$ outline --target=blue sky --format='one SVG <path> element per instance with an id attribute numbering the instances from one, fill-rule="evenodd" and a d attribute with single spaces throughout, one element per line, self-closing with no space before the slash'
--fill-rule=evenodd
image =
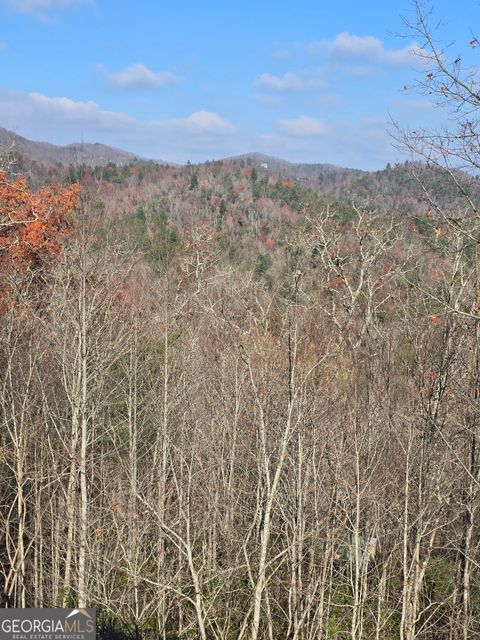
<path id="1" fill-rule="evenodd" d="M 62 144 L 78 141 L 106 143 L 148 157 L 178 162 L 210 160 L 255 150 L 295 161 L 323 162 L 368 169 L 380 168 L 402 158 L 394 147 L 388 131 L 391 116 L 406 126 L 439 124 L 441 115 L 425 98 L 402 88 L 413 85 L 416 75 L 425 73 L 412 54 L 416 42 L 394 36 L 403 29 L 401 17 L 411 14 L 410 1 L 296 0 L 219 1 L 87 0 L 0 0 L 0 125 L 27 137 Z M 462 0 L 457 4 L 440 0 L 434 3 L 435 15 L 448 23 L 439 34 L 457 42 L 451 52 L 474 56 L 467 44 L 480 13 L 478 1 Z"/>

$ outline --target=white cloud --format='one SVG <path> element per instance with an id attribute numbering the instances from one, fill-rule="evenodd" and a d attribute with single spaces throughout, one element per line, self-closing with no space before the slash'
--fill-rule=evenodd
<path id="1" fill-rule="evenodd" d="M 328 54 L 337 61 L 341 61 L 361 58 L 368 61 L 380 64 L 388 64 L 402 66 L 414 63 L 417 59 L 415 55 L 420 50 L 417 44 L 411 44 L 405 47 L 398 49 L 387 50 L 383 42 L 379 39 L 373 36 L 359 36 L 346 32 L 342 32 L 330 41 L 319 41 L 311 44 L 309 48 L 311 53 L 320 54 Z"/>
<path id="2" fill-rule="evenodd" d="M 211 134 L 216 135 L 226 134 L 234 132 L 235 128 L 230 122 L 222 118 L 216 113 L 205 111 L 198 111 L 185 118 L 176 119 L 172 121 L 172 124 L 190 133 L 197 134 Z"/>
<path id="3" fill-rule="evenodd" d="M 97 103 L 93 101 L 74 101 L 65 97 L 51 97 L 38 93 L 33 92 L 24 95 L 25 102 L 22 111 L 40 119 L 47 120 L 52 117 L 58 118 L 59 123 L 75 123 L 81 126 L 92 124 L 96 126 L 105 126 L 111 129 L 116 129 L 133 124 L 136 120 L 122 113 L 101 110 Z M 16 97 L 21 94 L 11 94 L 12 102 L 16 102 Z"/>
<path id="4" fill-rule="evenodd" d="M 138 120 L 122 113 L 102 110 L 95 101 L 80 102 L 64 97 L 50 97 L 37 93 L 30 93 L 25 96 L 30 100 L 31 111 L 36 112 L 40 115 L 52 115 L 64 121 L 82 124 L 91 124 L 96 127 L 101 126 L 111 130 L 120 130 L 124 128 L 132 127 L 142 132 L 160 132 L 167 129 L 171 129 L 193 134 L 220 135 L 234 131 L 234 126 L 214 112 L 202 111 L 195 112 L 187 117 L 163 121 L 154 121 L 146 122 Z"/>
<path id="5" fill-rule="evenodd" d="M 281 120 L 277 121 L 276 126 L 281 133 L 294 137 L 307 137 L 322 136 L 327 133 L 328 129 L 323 121 L 315 118 L 311 118 L 303 115 L 297 118 L 288 120 Z"/>
<path id="6" fill-rule="evenodd" d="M 21 13 L 42 16 L 51 11 L 65 8 L 84 1 L 85 0 L 8 0 L 9 5 L 16 11 Z"/>
<path id="7" fill-rule="evenodd" d="M 256 83 L 258 86 L 280 92 L 297 90 L 303 88 L 304 82 L 300 76 L 292 72 L 287 72 L 282 76 L 276 76 L 271 74 L 265 73 L 261 75 L 257 78 Z"/>
<path id="8" fill-rule="evenodd" d="M 24 137 L 61 144 L 82 140 L 102 143 L 126 149 L 145 157 L 160 158 L 171 161 L 194 160 L 198 158 L 225 156 L 236 143 L 234 134 L 238 131 L 233 124 L 216 113 L 199 110 L 185 117 L 159 120 L 143 121 L 120 112 L 104 110 L 95 101 L 75 101 L 65 97 L 52 97 L 41 94 L 8 90 L 0 87 L 0 126 L 13 130 Z"/>
<path id="9" fill-rule="evenodd" d="M 107 77 L 110 84 L 123 89 L 150 88 L 158 88 L 175 82 L 176 78 L 172 72 L 163 70 L 156 72 L 151 70 L 143 64 L 138 63 L 127 66 L 124 70 L 110 74 Z"/>

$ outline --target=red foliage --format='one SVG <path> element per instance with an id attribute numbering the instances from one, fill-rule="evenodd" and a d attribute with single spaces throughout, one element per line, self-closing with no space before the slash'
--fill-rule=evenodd
<path id="1" fill-rule="evenodd" d="M 65 237 L 71 230 L 70 215 L 78 203 L 79 188 L 76 184 L 65 188 L 55 185 L 34 193 L 27 189 L 25 177 L 10 182 L 4 173 L 0 171 L 0 273 L 4 278 L 13 270 L 22 272 L 36 271 L 42 267 L 49 258 L 59 254 Z M 6 284 L 0 280 L 0 298 L 5 296 Z"/>

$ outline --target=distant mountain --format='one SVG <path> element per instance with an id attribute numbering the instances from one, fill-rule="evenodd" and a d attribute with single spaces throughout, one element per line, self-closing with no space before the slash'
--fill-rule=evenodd
<path id="1" fill-rule="evenodd" d="M 277 157 L 271 156 L 256 152 L 253 152 L 227 158 L 223 161 L 238 164 L 245 164 L 249 166 L 262 167 L 264 164 L 269 169 L 276 171 L 286 171 L 291 175 L 292 173 L 307 174 L 321 170 L 339 173 L 347 173 L 359 175 L 368 173 L 357 169 L 351 169 L 342 167 L 329 163 L 305 163 L 291 162 Z"/>
<path id="2" fill-rule="evenodd" d="M 377 171 L 368 171 L 341 167 L 328 163 L 296 163 L 257 152 L 253 152 L 212 162 L 194 164 L 195 172 L 210 171 L 212 165 L 219 165 L 226 176 L 242 170 L 244 178 L 250 169 L 255 168 L 260 179 L 269 181 L 290 179 L 300 187 L 308 188 L 320 196 L 332 199 L 351 202 L 377 210 L 411 213 L 425 211 L 428 207 L 425 202 L 425 188 L 440 206 L 451 212 L 461 211 L 464 203 L 459 194 L 458 183 L 462 184 L 463 189 L 475 202 L 480 201 L 480 178 L 461 172 L 450 174 L 444 170 L 412 162 L 396 164 Z M 35 185 L 61 178 L 64 169 L 59 168 L 56 175 L 52 165 L 58 163 L 64 167 L 71 165 L 86 165 L 97 171 L 109 164 L 115 165 L 121 168 L 134 163 L 141 167 L 141 174 L 145 184 L 156 183 L 164 168 L 167 172 L 175 167 L 189 177 L 192 169 L 188 166 L 180 167 L 171 163 L 147 160 L 132 153 L 97 143 L 75 143 L 63 146 L 29 140 L 11 131 L 0 128 L 0 150 L 10 147 L 21 156 L 38 166 L 33 172 L 30 168 L 31 179 L 35 176 Z M 127 171 L 117 171 L 113 166 L 108 177 L 103 168 L 100 179 L 120 183 L 131 174 Z M 135 191 L 140 189 L 137 181 Z"/>
<path id="3" fill-rule="evenodd" d="M 244 154 L 225 158 L 223 162 L 245 166 L 245 165 L 249 166 L 262 167 L 263 164 L 267 166 L 262 168 L 268 168 L 275 171 L 288 170 L 293 166 L 295 166 L 295 163 L 276 157 L 271 156 L 256 152 L 252 152 Z"/>
<path id="4" fill-rule="evenodd" d="M 271 174 L 293 179 L 321 194 L 337 198 L 347 195 L 357 180 L 374 175 L 373 172 L 341 167 L 330 163 L 299 163 L 287 161 L 280 158 L 254 152 L 225 159 L 224 162 L 243 167 L 247 166 L 267 171 Z"/>
<path id="5" fill-rule="evenodd" d="M 58 162 L 65 165 L 73 164 L 77 165 L 102 166 L 112 163 L 119 165 L 123 165 L 142 160 L 142 159 L 134 154 L 98 143 L 74 143 L 64 146 L 59 146 L 49 143 L 29 140 L 13 132 L 0 127 L 0 147 L 11 147 L 12 150 L 37 162 L 46 163 L 53 163 Z"/>
<path id="6" fill-rule="evenodd" d="M 375 171 L 368 171 L 341 167 L 327 163 L 295 163 L 258 153 L 249 153 L 227 159 L 223 161 L 236 166 L 260 169 L 278 177 L 289 178 L 321 195 L 335 199 L 351 201 L 376 209 L 406 212 L 418 212 L 427 209 L 425 190 L 429 193 L 433 201 L 443 208 L 457 212 L 465 206 L 458 184 L 477 203 L 480 199 L 480 177 L 460 171 L 449 172 L 442 168 L 410 161 L 388 165 L 383 169 Z"/>

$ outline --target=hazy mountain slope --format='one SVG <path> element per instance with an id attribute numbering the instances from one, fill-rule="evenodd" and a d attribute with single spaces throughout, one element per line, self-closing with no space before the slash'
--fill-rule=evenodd
<path id="1" fill-rule="evenodd" d="M 160 161 L 146 161 L 131 153 L 101 144 L 77 143 L 61 146 L 29 140 L 0 127 L 0 148 L 12 148 L 22 159 L 23 164 L 17 170 L 28 172 L 34 185 L 67 179 L 65 173 L 70 165 L 89 167 L 93 171 L 91 179 L 123 184 L 129 194 L 128 200 L 142 202 L 142 192 L 148 192 L 164 181 L 166 165 L 176 171 L 191 177 L 192 173 L 202 175 L 209 183 L 208 174 L 222 176 L 223 187 L 219 191 L 219 197 L 228 200 L 228 192 L 236 181 L 246 177 L 255 169 L 259 182 L 251 194 L 253 201 L 265 194 L 266 181 L 274 185 L 277 180 L 287 179 L 323 197 L 365 205 L 380 211 L 394 211 L 406 213 L 418 213 L 426 210 L 424 187 L 439 205 L 449 211 L 450 215 L 460 215 L 464 204 L 456 183 L 461 182 L 465 191 L 476 201 L 480 199 L 480 182 L 478 177 L 457 171 L 454 178 L 443 170 L 411 162 L 390 166 L 378 171 L 366 171 L 341 167 L 327 163 L 297 163 L 255 152 L 210 162 L 181 167 Z M 138 179 L 128 180 L 130 172 L 127 166 L 133 163 L 138 165 Z M 84 172 L 80 172 L 75 179 L 84 182 Z M 253 183 L 248 177 L 246 184 L 252 187 Z M 184 195 L 180 192 L 176 196 L 183 199 Z M 235 188 L 245 188 L 238 184 Z"/>
<path id="2" fill-rule="evenodd" d="M 46 142 L 40 142 L 29 140 L 15 133 L 0 127 L 0 147 L 10 147 L 19 154 L 26 156 L 32 160 L 45 163 L 58 162 L 62 164 L 85 164 L 91 166 L 102 166 L 111 162 L 121 165 L 140 160 L 140 158 L 134 154 L 98 143 L 73 143 L 66 146 L 59 146 Z"/>

